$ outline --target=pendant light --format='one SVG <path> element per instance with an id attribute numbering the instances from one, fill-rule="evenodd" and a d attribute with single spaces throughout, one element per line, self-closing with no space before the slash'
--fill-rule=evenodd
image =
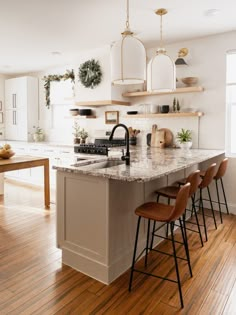
<path id="1" fill-rule="evenodd" d="M 166 9 L 158 9 L 155 13 L 161 17 L 160 26 L 160 48 L 158 48 L 157 53 L 151 60 L 148 65 L 147 90 L 151 92 L 156 91 L 165 92 L 172 91 L 176 89 L 176 70 L 175 65 L 172 59 L 166 54 L 166 50 L 163 46 L 162 31 L 162 16 L 168 13 Z"/>
<path id="2" fill-rule="evenodd" d="M 111 49 L 111 79 L 113 84 L 121 85 L 132 84 L 137 84 L 145 82 L 146 62 L 146 52 L 144 47 L 141 41 L 133 36 L 133 32 L 130 30 L 129 23 L 129 0 L 127 0 L 127 11 L 126 9 L 127 16 L 126 23 L 126 27 L 122 35 L 122 39 L 114 44 Z"/>

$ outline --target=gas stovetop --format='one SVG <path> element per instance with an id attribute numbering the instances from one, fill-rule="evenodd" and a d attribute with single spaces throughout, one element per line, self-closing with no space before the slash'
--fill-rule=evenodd
<path id="1" fill-rule="evenodd" d="M 125 140 L 123 139 L 113 139 L 112 141 L 108 141 L 110 140 L 106 138 L 107 139 L 95 139 L 95 143 L 82 144 L 74 146 L 74 152 L 77 153 L 95 154 L 102 155 L 108 155 L 108 151 L 110 147 L 114 147 L 123 146 L 125 145 Z"/>

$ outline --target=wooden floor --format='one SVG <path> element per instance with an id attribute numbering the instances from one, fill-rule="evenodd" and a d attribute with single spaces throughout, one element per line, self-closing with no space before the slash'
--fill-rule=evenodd
<path id="1" fill-rule="evenodd" d="M 231 215 L 224 215 L 224 224 L 219 224 L 218 230 L 214 229 L 211 218 L 208 219 L 209 227 L 209 240 L 202 249 L 196 233 L 190 233 L 190 251 L 194 277 L 189 279 L 188 269 L 185 262 L 180 262 L 180 267 L 185 308 L 180 310 L 177 285 L 169 282 L 135 273 L 132 293 L 127 292 L 129 272 L 124 274 L 108 287 L 68 267 L 61 264 L 61 254 L 55 244 L 55 204 L 50 211 L 43 211 L 43 190 L 16 185 L 7 181 L 4 200 L 0 204 L 0 314 L 13 314 L 17 315 L 38 314 L 42 315 L 49 314 L 106 314 L 123 315 L 152 314 L 156 315 L 165 314 L 213 314 L 223 314 L 232 315 L 236 313 L 236 217 Z M 175 278 L 172 258 L 167 258 L 152 252 L 149 257 L 149 269 L 160 274 Z M 168 244 L 161 244 L 167 248 L 171 246 Z"/>

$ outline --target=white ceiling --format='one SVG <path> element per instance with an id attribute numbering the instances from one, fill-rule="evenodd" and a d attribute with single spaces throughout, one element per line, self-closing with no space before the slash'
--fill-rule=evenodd
<path id="1" fill-rule="evenodd" d="M 53 66 L 69 64 L 74 62 L 81 51 L 103 46 L 120 39 L 120 34 L 124 29 L 126 17 L 126 0 L 0 0 L 0 73 L 6 74 L 41 71 Z M 130 0 L 130 27 L 144 43 L 146 47 L 158 47 L 160 27 L 160 18 L 153 13 L 157 9 L 163 7 L 168 10 L 168 14 L 163 17 L 163 35 L 165 43 L 175 42 L 203 36 L 236 30 L 236 20 L 235 16 L 236 6 L 236 0 L 159 0 Z M 210 9 L 219 9 L 219 15 L 208 17 L 204 13 Z M 56 51 L 62 52 L 60 56 L 50 54 Z"/>

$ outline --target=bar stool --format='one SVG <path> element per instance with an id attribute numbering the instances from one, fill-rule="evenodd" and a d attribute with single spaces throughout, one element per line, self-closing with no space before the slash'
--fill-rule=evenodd
<path id="1" fill-rule="evenodd" d="M 142 205 L 135 210 L 135 213 L 138 217 L 137 227 L 135 241 L 133 257 L 129 285 L 129 291 L 131 291 L 133 276 L 134 271 L 159 278 L 165 280 L 177 283 L 178 285 L 180 301 L 182 309 L 184 306 L 178 264 L 178 260 L 177 258 L 185 260 L 188 262 L 189 271 L 192 278 L 192 273 L 189 254 L 187 241 L 184 236 L 185 230 L 185 221 L 182 222 L 181 217 L 184 214 L 187 203 L 189 196 L 190 186 L 190 182 L 182 186 L 178 193 L 176 198 L 175 205 L 168 205 L 160 203 L 153 202 L 149 202 Z M 145 267 L 147 266 L 148 254 L 148 250 L 151 250 L 174 257 L 175 267 L 177 280 L 172 279 L 155 275 L 135 268 L 135 264 L 141 255 L 145 252 Z M 150 221 L 152 220 L 155 222 L 169 223 L 171 228 L 171 239 L 166 239 L 172 242 L 173 255 L 156 249 L 152 249 L 149 247 Z M 138 240 L 141 218 L 148 219 L 147 237 L 146 242 L 146 246 L 136 260 L 136 255 Z M 185 250 L 186 258 L 178 257 L 176 254 L 176 250 L 175 243 L 177 242 L 174 237 L 174 221 L 179 220 L 183 242 L 180 243 L 184 245 Z M 162 236 L 156 234 L 153 236 Z"/>
<path id="2" fill-rule="evenodd" d="M 208 241 L 207 229 L 206 224 L 205 216 L 206 216 L 203 205 L 203 200 L 207 200 L 205 199 L 203 199 L 202 194 L 203 189 L 207 189 L 209 199 L 211 207 L 212 215 L 214 221 L 215 227 L 217 230 L 217 226 L 214 211 L 211 197 L 210 193 L 209 186 L 213 180 L 215 172 L 216 167 L 216 163 L 212 163 L 214 164 L 211 164 L 205 172 L 206 173 L 202 173 L 202 180 L 200 184 L 199 185 L 200 196 L 199 197 L 199 211 L 200 209 L 203 217 L 203 223 L 205 235 L 205 240 Z M 177 182 L 181 185 L 185 184 L 186 180 L 187 179 L 183 179 Z"/>
<path id="3" fill-rule="evenodd" d="M 217 195 L 217 202 L 219 207 L 220 219 L 222 224 L 223 222 L 222 213 L 221 209 L 221 205 L 224 205 L 226 208 L 227 214 L 229 214 L 228 204 L 227 203 L 225 191 L 223 181 L 223 176 L 225 175 L 227 168 L 228 162 L 228 158 L 224 158 L 221 162 L 218 169 L 216 174 L 213 179 L 215 180 L 216 189 Z M 218 181 L 220 181 L 221 185 L 221 187 L 224 199 L 224 202 L 221 202 L 220 199 L 219 192 Z M 200 174 L 200 176 L 204 176 L 205 175 L 205 171 L 201 171 Z M 216 202 L 214 201 L 213 201 L 211 202 Z"/>
<path id="4" fill-rule="evenodd" d="M 200 241 L 203 248 L 203 243 L 200 226 L 199 222 L 195 205 L 195 195 L 198 189 L 199 185 L 201 181 L 200 174 L 200 170 L 195 170 L 197 171 L 192 172 L 187 178 L 185 182 L 189 182 L 191 184 L 190 188 L 189 197 L 191 197 L 192 203 L 192 211 L 194 212 L 196 220 L 196 223 L 192 222 L 190 223 L 198 225 L 197 226 L 198 231 L 187 228 L 185 229 L 189 230 L 199 233 Z M 161 188 L 156 191 L 157 197 L 157 203 L 159 200 L 160 196 L 168 198 L 168 204 L 170 203 L 170 199 L 176 199 L 178 193 L 180 189 L 180 186 L 176 186 L 172 185 L 173 186 L 168 186 Z M 153 227 L 153 233 L 155 230 L 155 221 Z M 166 235 L 168 238 L 168 224 L 167 227 L 167 235 Z M 152 237 L 151 248 L 153 245 L 153 239 Z"/>

